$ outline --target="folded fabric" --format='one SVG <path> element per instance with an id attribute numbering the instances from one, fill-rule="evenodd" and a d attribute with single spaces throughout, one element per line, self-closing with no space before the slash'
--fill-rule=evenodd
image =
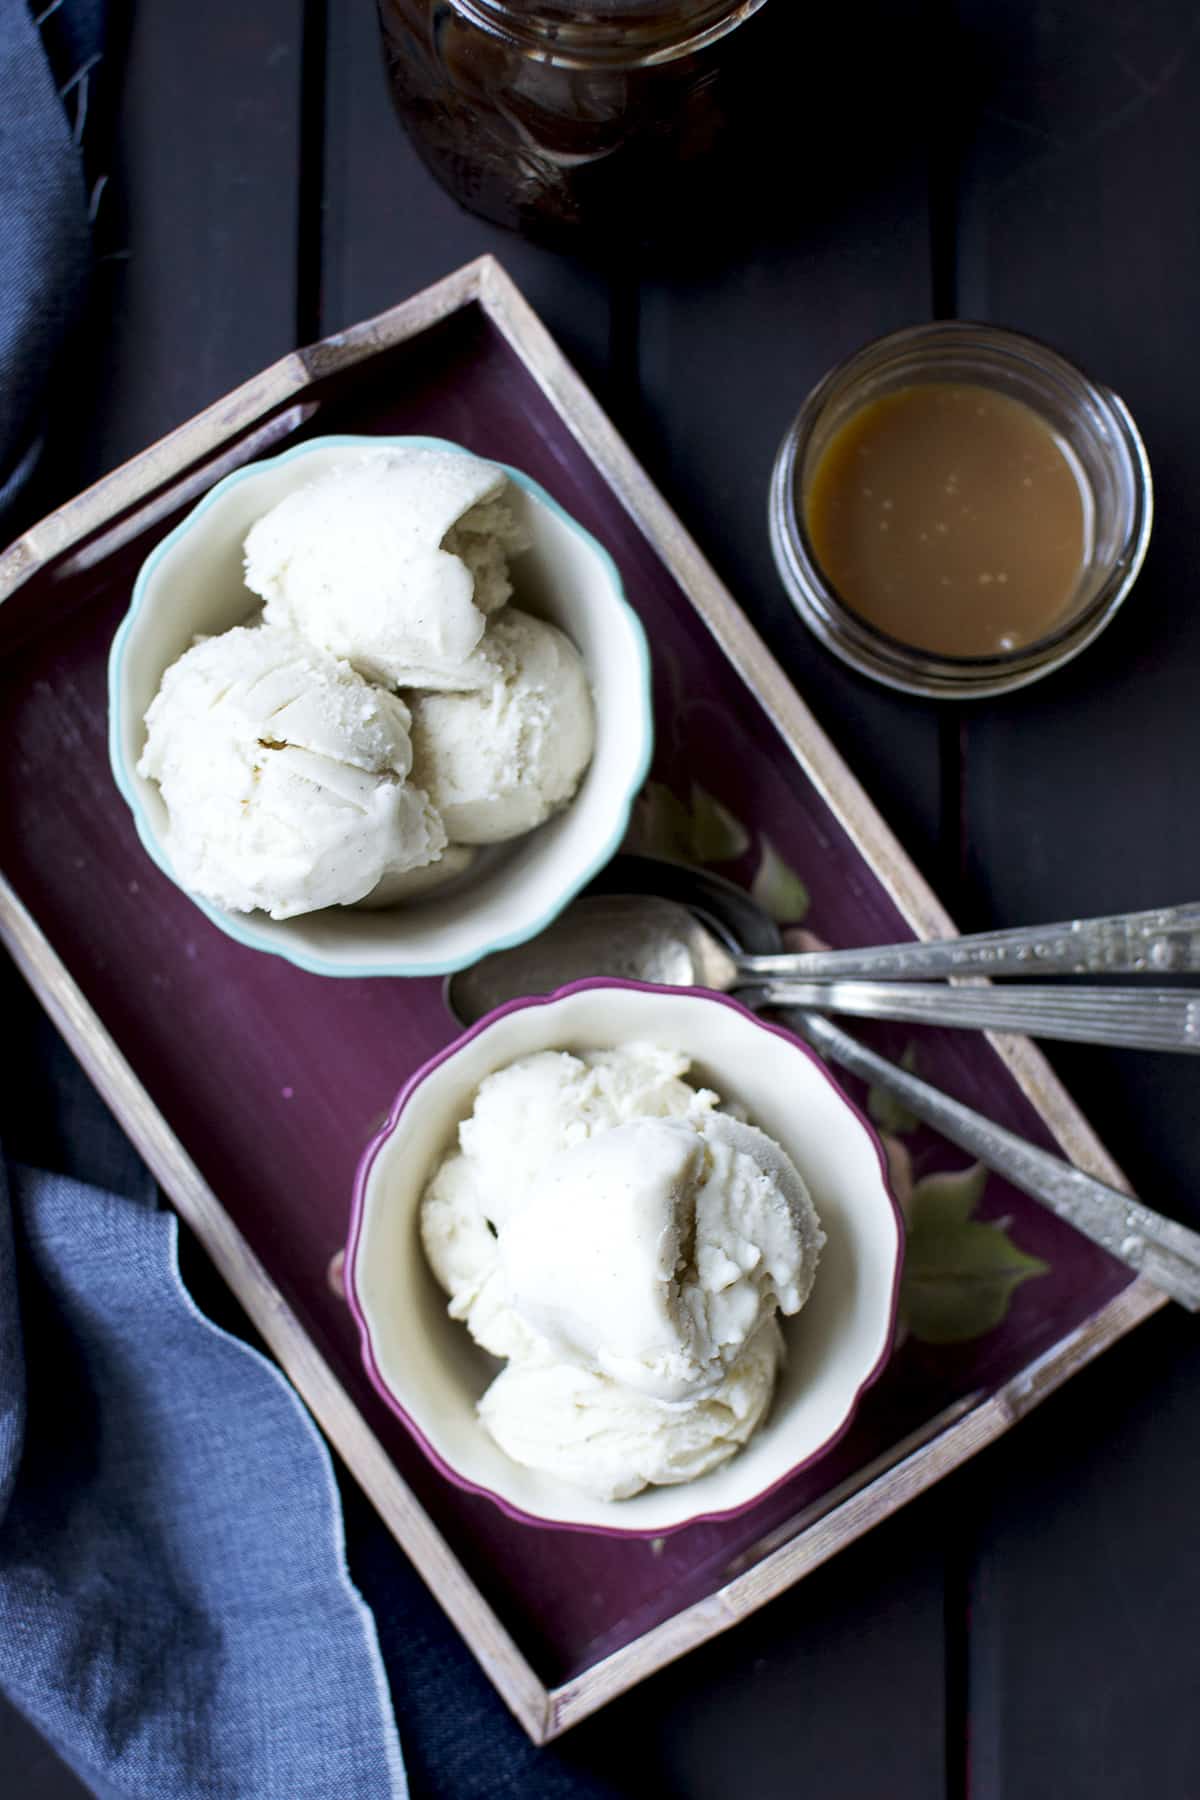
<path id="1" fill-rule="evenodd" d="M 80 1079 L 64 1127 L 75 1157 L 104 1170 L 112 1192 L 62 1176 L 0 1170 L 0 1686 L 96 1793 L 149 1800 L 299 1800 L 381 1800 L 407 1791 L 374 1622 L 346 1576 L 339 1499 L 327 1450 L 293 1391 L 269 1362 L 198 1313 L 178 1278 L 175 1219 L 157 1209 L 152 1184 L 99 1102 Z"/>
<path id="2" fill-rule="evenodd" d="M 87 204 L 78 146 L 26 0 L 0 0 L 0 218 L 5 246 L 0 273 L 0 540 L 4 513 L 31 472 L 38 451 L 47 388 L 52 368 L 82 302 L 89 254 Z M 82 64 L 67 80 L 87 80 Z M 94 8 L 83 24 L 96 33 Z M 74 111 L 82 135 L 82 118 L 76 104 Z"/>

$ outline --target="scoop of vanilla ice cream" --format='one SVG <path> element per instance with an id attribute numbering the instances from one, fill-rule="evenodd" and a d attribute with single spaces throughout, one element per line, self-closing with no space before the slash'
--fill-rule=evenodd
<path id="1" fill-rule="evenodd" d="M 480 1417 L 492 1437 L 514 1461 L 539 1469 L 604 1501 L 628 1498 L 649 1484 L 668 1485 L 689 1481 L 718 1467 L 746 1443 L 766 1415 L 785 1348 L 777 1323 L 771 1319 L 744 1349 L 713 1390 L 700 1398 L 676 1404 L 657 1400 L 588 1369 L 568 1363 L 526 1364 L 514 1361 L 498 1375 L 479 1402 Z"/>
<path id="2" fill-rule="evenodd" d="M 635 1044 L 619 1050 L 536 1053 L 487 1076 L 458 1132 L 459 1146 L 443 1160 L 422 1197 L 421 1232 L 430 1267 L 450 1298 L 449 1310 L 484 1348 L 511 1361 L 481 1402 L 481 1419 L 509 1455 L 611 1498 L 634 1492 L 648 1481 L 683 1481 L 726 1458 L 754 1431 L 769 1402 L 780 1346 L 774 1315 L 797 1311 L 809 1294 L 824 1237 L 805 1183 L 782 1148 L 758 1129 L 718 1109 L 717 1095 L 687 1082 L 688 1058 L 653 1045 Z"/>
<path id="3" fill-rule="evenodd" d="M 509 483 L 503 469 L 470 455 L 416 446 L 367 451 L 293 491 L 254 524 L 244 542 L 247 587 L 265 600 L 265 622 L 292 628 L 318 646 L 347 659 L 367 678 L 392 686 L 436 687 L 455 682 L 483 635 L 487 615 L 510 596 L 506 559 L 529 543 L 503 496 Z"/>
<path id="4" fill-rule="evenodd" d="M 703 1138 L 685 1120 L 633 1119 L 558 1152 L 544 1167 L 520 1207 L 508 1217 L 498 1236 L 499 1259 L 513 1310 L 543 1337 L 559 1358 L 664 1400 L 684 1400 L 706 1380 L 709 1359 L 703 1319 L 691 1305 L 683 1277 L 691 1261 L 695 1224 L 695 1192 L 706 1163 Z"/>
<path id="5" fill-rule="evenodd" d="M 753 1127 L 714 1112 L 701 1120 L 635 1119 L 560 1152 L 547 1163 L 522 1204 L 498 1230 L 499 1258 L 513 1309 L 562 1357 L 660 1400 L 676 1401 L 715 1389 L 747 1343 L 777 1309 L 794 1314 L 808 1295 L 822 1238 L 814 1209 L 798 1172 L 780 1148 Z"/>
<path id="6" fill-rule="evenodd" d="M 463 1320 L 478 1344 L 497 1356 L 534 1355 L 542 1341 L 513 1309 L 499 1254 L 498 1228 L 521 1204 L 554 1153 L 637 1117 L 684 1117 L 702 1114 L 717 1103 L 709 1090 L 696 1090 L 681 1078 L 689 1068 L 687 1057 L 649 1045 L 634 1045 L 622 1050 L 571 1053 L 548 1051 L 525 1057 L 483 1079 L 471 1115 L 459 1127 L 460 1150 L 444 1159 L 426 1189 L 419 1218 L 427 1260 L 441 1285 L 450 1296 L 450 1315 Z"/>
<path id="7" fill-rule="evenodd" d="M 445 1157 L 426 1189 L 420 1217 L 425 1250 L 436 1277 L 450 1295 L 455 1316 L 468 1318 L 471 1291 L 498 1268 L 498 1227 L 523 1200 L 547 1163 L 560 1150 L 630 1119 L 700 1117 L 717 1105 L 717 1095 L 683 1080 L 691 1065 L 683 1054 L 646 1044 L 633 1044 L 616 1051 L 535 1052 L 485 1077 L 476 1093 L 471 1114 L 458 1127 L 459 1150 Z"/>
<path id="8" fill-rule="evenodd" d="M 439 857 L 447 834 L 426 794 L 407 779 L 411 767 L 410 716 L 402 701 L 366 683 L 350 666 L 283 629 L 241 627 L 196 643 L 167 670 L 146 716 L 147 739 L 137 772 L 159 784 L 169 817 L 165 845 L 180 880 L 187 888 L 231 911 L 265 910 L 277 919 L 361 899 L 390 871 L 418 867 Z"/>
<path id="9" fill-rule="evenodd" d="M 581 656 L 569 639 L 555 627 L 509 606 L 491 620 L 480 645 L 459 673 L 460 690 L 409 694 L 417 779 L 427 788 L 456 843 L 500 842 L 534 829 L 573 797 L 595 746 L 593 705 Z"/>
<path id="10" fill-rule="evenodd" d="M 685 1055 L 648 1044 L 633 1044 L 619 1050 L 570 1052 L 546 1051 L 524 1057 L 486 1077 L 478 1089 L 471 1115 L 459 1127 L 459 1143 L 486 1183 L 488 1216 L 498 1228 L 522 1202 L 546 1165 L 557 1152 L 631 1119 L 697 1116 L 715 1108 L 718 1099 L 711 1090 L 694 1088 L 684 1079 L 691 1065 Z"/>

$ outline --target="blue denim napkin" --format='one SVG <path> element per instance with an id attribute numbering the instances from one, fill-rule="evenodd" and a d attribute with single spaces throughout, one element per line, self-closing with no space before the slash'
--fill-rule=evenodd
<path id="1" fill-rule="evenodd" d="M 327 1450 L 294 1392 L 270 1362 L 199 1314 L 178 1277 L 176 1221 L 157 1207 L 152 1181 L 94 1093 L 61 1049 L 51 1071 L 57 1100 L 55 1131 L 68 1167 L 88 1169 L 93 1181 L 0 1166 L 0 1685 L 96 1794 L 142 1800 L 382 1800 L 408 1792 L 374 1622 L 346 1575 L 339 1499 Z"/>
<path id="2" fill-rule="evenodd" d="M 53 38 L 64 92 L 43 48 L 39 28 L 23 0 L 0 0 L 0 221 L 4 247 L 0 267 L 0 515 L 8 508 L 32 471 L 40 446 L 47 389 L 53 366 L 81 306 L 89 257 L 88 198 L 80 151 L 87 118 L 89 90 L 101 51 L 103 14 L 95 0 L 84 0 L 70 11 L 56 0 L 38 0 L 38 10 Z"/>

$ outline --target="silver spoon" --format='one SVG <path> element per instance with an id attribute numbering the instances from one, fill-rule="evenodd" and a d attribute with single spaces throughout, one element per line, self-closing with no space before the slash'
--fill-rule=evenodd
<path id="1" fill-rule="evenodd" d="M 1162 1215 L 1010 1131 L 869 1050 L 827 1020 L 810 1012 L 786 1012 L 786 1022 L 822 1055 L 865 1080 L 888 1089 L 913 1114 L 1079 1230 L 1115 1258 L 1145 1276 L 1191 1311 L 1200 1311 L 1200 1234 Z"/>
<path id="2" fill-rule="evenodd" d="M 697 912 L 717 947 L 735 956 L 739 944 L 764 955 L 782 949 L 778 928 L 744 892 L 709 874 L 652 859 L 617 857 L 600 883 L 623 882 L 635 888 L 654 883 L 648 892 L 621 895 L 628 904 L 615 909 L 576 902 L 547 933 L 515 950 L 498 953 L 448 978 L 447 999 L 459 1022 L 469 1024 L 508 999 L 547 992 L 587 975 L 639 979 L 670 985 L 702 985 L 684 939 L 682 950 L 675 907 L 665 909 L 662 889 Z M 1106 1249 L 1116 1259 L 1146 1276 L 1190 1310 L 1200 1310 L 1200 1235 L 1035 1146 L 865 1048 L 839 1028 L 810 1011 L 791 1011 L 788 1022 L 827 1058 L 893 1093 L 917 1116 Z"/>
<path id="3" fill-rule="evenodd" d="M 530 993 L 533 979 L 551 988 L 576 978 L 581 969 L 742 994 L 750 1005 L 799 1006 L 818 1011 L 950 1027 L 1025 1032 L 1038 1037 L 1173 1052 L 1200 1053 L 1200 990 L 1153 987 L 1134 989 L 1037 987 L 993 989 L 910 982 L 812 978 L 838 959 L 897 957 L 900 951 L 786 953 L 749 951 L 703 916 L 702 897 L 680 882 L 681 875 L 695 883 L 695 873 L 655 859 L 619 857 L 606 873 L 605 882 L 657 880 L 677 888 L 671 898 L 661 891 L 590 893 L 574 903 L 536 940 L 489 956 L 455 978 L 455 1011 L 465 1005 L 475 1018 L 515 994 Z M 1191 934 L 1159 939 L 1181 957 L 1190 957 L 1195 947 Z M 911 950 L 948 953 L 950 944 L 916 944 Z M 954 966 L 956 975 L 975 967 L 968 959 Z M 1106 968 L 1114 967 L 1111 937 Z"/>
<path id="4" fill-rule="evenodd" d="M 884 981 L 971 975 L 1018 977 L 1048 974 L 1186 973 L 1200 971 L 1200 903 L 1174 907 L 893 945 L 742 958 L 744 971 L 767 977 L 796 975 L 803 978 L 860 976 Z"/>
<path id="5" fill-rule="evenodd" d="M 950 1027 L 1020 1032 L 1043 1038 L 1179 1053 L 1200 1054 L 1200 990 L 1150 987 L 1136 989 L 1025 987 L 1018 989 L 957 988 L 934 983 L 774 980 L 741 994 L 746 999 L 753 992 L 755 1005 L 799 1006 L 822 1012 Z"/>

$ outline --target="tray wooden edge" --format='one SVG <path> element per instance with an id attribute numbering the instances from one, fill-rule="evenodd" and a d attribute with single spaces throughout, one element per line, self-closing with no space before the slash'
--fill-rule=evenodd
<path id="1" fill-rule="evenodd" d="M 92 1079 L 262 1335 L 321 1426 L 533 1741 L 546 1743 L 639 1681 L 756 1610 L 991 1442 L 1086 1363 L 1165 1303 L 1165 1296 L 1141 1278 L 991 1396 L 969 1396 L 847 1482 L 765 1541 L 760 1556 L 706 1598 L 653 1628 L 570 1681 L 548 1691 L 400 1476 L 261 1265 L 156 1109 L 135 1073 L 15 892 L 0 877 L 0 937 Z M 680 583 L 736 670 L 755 693 L 807 776 L 881 879 L 911 927 L 923 938 L 954 935 L 951 920 L 733 599 L 499 262 L 485 255 L 380 315 L 279 360 L 59 509 L 0 554 L 0 603 L 43 566 L 195 469 L 237 434 L 321 377 L 405 340 L 474 301 L 482 306 Z M 1027 1040 L 1006 1035 L 990 1041 L 1052 1133 L 1072 1159 L 1112 1183 L 1129 1185 L 1040 1052 Z"/>

